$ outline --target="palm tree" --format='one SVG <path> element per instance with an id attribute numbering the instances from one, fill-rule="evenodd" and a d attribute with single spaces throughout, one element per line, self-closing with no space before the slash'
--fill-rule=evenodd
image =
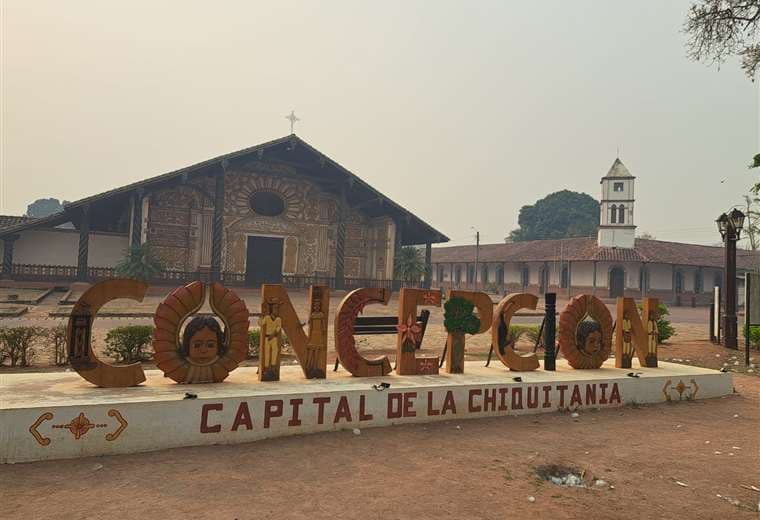
<path id="1" fill-rule="evenodd" d="M 394 274 L 394 278 L 398 280 L 402 280 L 410 282 L 418 282 L 423 278 L 426 273 L 426 268 L 424 254 L 421 249 L 411 246 L 403 246 L 397 253 L 395 257 Z"/>
<path id="2" fill-rule="evenodd" d="M 147 281 L 157 276 L 164 268 L 163 262 L 155 256 L 148 242 L 140 244 L 132 244 L 125 252 L 125 259 L 115 267 L 115 273 L 119 276 L 143 281 Z"/>

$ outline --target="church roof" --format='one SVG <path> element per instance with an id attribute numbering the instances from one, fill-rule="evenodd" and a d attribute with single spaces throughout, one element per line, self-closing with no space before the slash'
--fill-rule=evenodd
<path id="1" fill-rule="evenodd" d="M 251 164 L 259 159 L 280 161 L 295 168 L 326 191 L 337 193 L 346 188 L 346 200 L 350 207 L 358 208 L 370 217 L 389 216 L 400 224 L 403 245 L 449 242 L 449 238 L 400 205 L 378 191 L 346 168 L 322 153 L 294 134 L 223 155 L 173 171 L 149 178 L 66 204 L 61 212 L 29 222 L 21 222 L 4 228 L 0 225 L 0 236 L 38 227 L 50 227 L 71 221 L 77 228 L 82 208 L 86 206 L 93 210 L 93 220 L 108 214 L 110 208 L 118 204 L 126 204 L 130 197 L 139 190 L 175 186 L 191 176 L 211 175 L 217 173 L 227 164 L 230 168 L 240 165 Z"/>
<path id="2" fill-rule="evenodd" d="M 634 249 L 599 247 L 595 237 L 548 240 L 542 240 L 497 244 L 480 245 L 479 261 L 483 263 L 561 261 L 638 262 L 721 268 L 724 262 L 724 252 L 722 247 L 709 246 L 647 239 L 636 239 Z M 432 249 L 432 263 L 475 263 L 475 245 L 460 246 L 437 247 Z M 737 267 L 741 269 L 750 269 L 760 265 L 760 253 L 740 250 L 737 253 Z"/>
<path id="3" fill-rule="evenodd" d="M 607 174 L 602 179 L 611 178 L 635 178 L 626 167 L 619 158 L 616 158 Z"/>

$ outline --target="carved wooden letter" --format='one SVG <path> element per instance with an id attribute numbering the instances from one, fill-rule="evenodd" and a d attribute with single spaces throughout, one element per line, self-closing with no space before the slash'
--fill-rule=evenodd
<path id="1" fill-rule="evenodd" d="M 377 359 L 369 360 L 360 355 L 356 348 L 353 334 L 355 320 L 367 304 L 374 303 L 387 304 L 390 298 L 390 291 L 383 288 L 361 288 L 348 293 L 338 306 L 336 313 L 334 330 L 335 338 L 335 346 L 338 357 L 343 367 L 353 375 L 361 377 L 382 376 L 389 374 L 392 370 L 387 355 Z"/>
<path id="2" fill-rule="evenodd" d="M 488 294 L 480 292 L 449 290 L 447 293 L 447 299 L 462 298 L 472 303 L 477 310 L 479 322 L 479 329 L 471 334 L 479 334 L 488 330 L 491 326 L 493 315 L 493 302 Z M 464 369 L 465 349 L 465 333 L 461 331 L 451 331 L 447 329 L 446 363 L 445 368 L 447 373 L 463 373 Z"/>
<path id="3" fill-rule="evenodd" d="M 440 291 L 409 288 L 400 289 L 399 304 L 396 372 L 400 375 L 409 375 L 422 374 L 429 375 L 438 373 L 439 360 L 438 356 L 424 356 L 416 357 L 415 352 L 420 342 L 422 331 L 417 321 L 417 306 L 420 305 L 440 307 L 441 301 L 441 295 Z"/>
<path id="4" fill-rule="evenodd" d="M 209 302 L 212 309 L 224 324 L 224 332 L 213 319 L 195 332 L 217 333 L 216 354 L 209 354 L 209 358 L 199 360 L 189 352 L 192 336 L 184 345 L 180 333 L 183 323 L 203 306 L 206 291 L 203 282 L 197 281 L 176 289 L 158 306 L 154 318 L 155 327 L 153 337 L 154 359 L 158 368 L 163 371 L 165 376 L 179 383 L 214 383 L 223 381 L 247 356 L 248 342 L 249 312 L 244 302 L 232 291 L 217 283 L 212 284 L 209 289 Z M 187 327 L 184 335 L 188 335 Z"/>
<path id="5" fill-rule="evenodd" d="M 312 286 L 309 291 L 309 303 L 308 334 L 304 332 L 299 318 L 292 304 L 287 291 L 281 284 L 263 284 L 262 289 L 262 319 L 269 310 L 268 302 L 276 303 L 281 324 L 281 328 L 287 336 L 305 376 L 309 379 L 326 377 L 327 353 L 327 331 L 329 308 L 329 288 L 325 286 Z M 267 356 L 267 368 L 276 363 L 278 367 L 272 372 L 279 374 L 279 368 L 280 358 L 279 353 L 275 356 Z M 265 371 L 263 351 L 260 351 L 260 367 L 259 374 L 261 378 Z M 264 331 L 265 324 L 262 328 L 262 343 L 266 342 Z M 271 320 L 266 323 L 272 327 Z"/>
<path id="6" fill-rule="evenodd" d="M 492 344 L 495 348 L 498 357 L 504 365 L 514 371 L 532 371 L 539 368 L 538 356 L 534 353 L 519 353 L 514 350 L 514 342 L 508 342 L 508 336 L 511 319 L 517 310 L 525 308 L 535 310 L 538 302 L 538 297 L 529 293 L 510 294 L 499 302 L 495 312 L 495 317 L 491 326 Z"/>
<path id="7" fill-rule="evenodd" d="M 100 361 L 92 350 L 91 341 L 92 323 L 100 308 L 110 301 L 121 298 L 142 301 L 148 287 L 146 283 L 128 279 L 113 279 L 99 282 L 87 289 L 75 304 L 71 312 L 67 328 L 67 337 L 68 357 L 72 366 L 80 376 L 96 386 L 109 388 L 135 386 L 145 381 L 145 376 L 140 362 L 124 366 L 114 366 Z"/>
<path id="8" fill-rule="evenodd" d="M 578 369 L 598 369 L 607 360 L 611 352 L 612 334 L 612 317 L 606 306 L 597 298 L 591 295 L 581 295 L 573 298 L 560 315 L 558 341 L 559 347 L 562 353 L 572 367 Z M 579 325 L 588 317 L 599 323 L 596 329 L 589 328 L 589 332 L 581 339 L 585 344 L 579 344 L 578 335 Z"/>
<path id="9" fill-rule="evenodd" d="M 658 366 L 657 349 L 657 310 L 658 300 L 653 298 L 644 298 L 641 317 L 639 314 L 635 302 L 632 298 L 618 297 L 616 304 L 616 321 L 615 336 L 616 358 L 615 367 L 620 368 L 631 368 L 634 348 L 638 358 L 640 366 L 653 368 Z"/>

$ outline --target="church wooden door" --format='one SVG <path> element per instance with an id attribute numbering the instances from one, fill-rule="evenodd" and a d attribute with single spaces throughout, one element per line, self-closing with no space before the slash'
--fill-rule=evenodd
<path id="1" fill-rule="evenodd" d="M 264 283 L 281 283 L 282 279 L 283 245 L 283 238 L 273 237 L 249 236 L 247 240 L 246 271 L 246 285 L 250 285 L 254 286 Z"/>

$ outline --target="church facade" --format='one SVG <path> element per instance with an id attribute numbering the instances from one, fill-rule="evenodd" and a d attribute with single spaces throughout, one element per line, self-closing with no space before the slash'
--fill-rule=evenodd
<path id="1" fill-rule="evenodd" d="M 481 245 L 477 252 L 475 246 L 436 247 L 432 250 L 433 284 L 446 288 L 477 289 L 496 293 L 529 292 L 537 294 L 555 291 L 561 298 L 581 294 L 592 294 L 604 298 L 623 296 L 638 298 L 646 296 L 655 297 L 666 303 L 678 305 L 706 305 L 712 301 L 712 287 L 723 285 L 724 249 L 717 247 L 635 238 L 635 178 L 620 160 L 616 159 L 609 171 L 601 180 L 600 219 L 597 237 L 532 241 Z M 756 268 L 760 263 L 760 255 L 740 249 L 737 253 L 737 267 L 740 272 Z"/>
<path id="2" fill-rule="evenodd" d="M 340 286 L 347 280 L 368 281 L 392 279 L 395 253 L 402 245 L 426 245 L 428 262 L 432 244 L 449 240 L 442 234 L 294 135 L 279 139 L 67 204 L 62 212 L 40 219 L 6 219 L 5 226 L 0 219 L 0 240 L 2 244 L 2 277 L 14 279 L 64 279 L 91 280 L 110 277 L 130 246 L 147 243 L 166 268 L 162 275 L 167 281 L 206 278 L 239 284 L 327 282 Z"/>

